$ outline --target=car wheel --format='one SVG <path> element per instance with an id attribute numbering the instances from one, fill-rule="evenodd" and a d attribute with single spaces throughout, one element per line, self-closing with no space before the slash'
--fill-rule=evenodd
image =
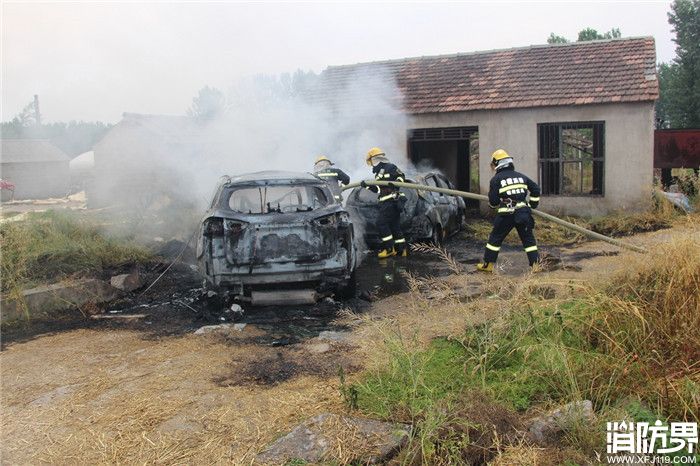
<path id="1" fill-rule="evenodd" d="M 353 271 L 347 283 L 343 286 L 338 289 L 336 293 L 337 297 L 341 299 L 351 299 L 356 297 L 357 287 L 357 282 L 356 271 Z"/>
<path id="2" fill-rule="evenodd" d="M 443 234 L 441 226 L 438 224 L 434 224 L 432 229 L 433 231 L 431 238 L 431 243 L 435 246 L 441 246 L 443 242 Z"/>

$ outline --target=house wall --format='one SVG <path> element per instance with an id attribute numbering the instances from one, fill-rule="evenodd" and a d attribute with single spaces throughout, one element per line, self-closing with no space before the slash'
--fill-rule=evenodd
<path id="1" fill-rule="evenodd" d="M 15 186 L 14 199 L 40 199 L 64 197 L 69 194 L 69 184 L 70 180 L 69 167 L 69 160 L 58 162 L 36 162 L 14 163 L 1 163 L 1 178 L 14 182 Z M 3 190 L 2 195 L 2 201 L 9 200 L 11 192 Z"/>
<path id="2" fill-rule="evenodd" d="M 500 147 L 512 154 L 517 169 L 538 180 L 538 144 L 537 123 L 605 121 L 604 196 L 544 196 L 540 205 L 545 210 L 562 214 L 589 215 L 603 214 L 615 210 L 638 210 L 644 208 L 650 200 L 653 179 L 654 102 L 632 103 L 552 107 L 413 115 L 404 130 L 422 128 L 463 126 L 479 126 L 479 164 L 481 193 L 486 193 L 492 173 L 489 165 L 491 153 Z"/>

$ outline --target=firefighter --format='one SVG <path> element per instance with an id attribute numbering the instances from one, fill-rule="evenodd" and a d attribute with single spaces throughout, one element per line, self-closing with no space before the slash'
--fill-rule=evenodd
<path id="1" fill-rule="evenodd" d="M 341 185 L 345 185 L 349 184 L 350 180 L 349 176 L 341 170 L 332 166 L 334 165 L 326 156 L 322 155 L 316 159 L 314 166 L 314 174 L 319 177 L 325 180 L 331 189 L 337 202 L 342 202 Z"/>
<path id="2" fill-rule="evenodd" d="M 535 266 L 539 259 L 534 230 L 534 221 L 530 208 L 537 208 L 540 198 L 540 187 L 527 176 L 514 170 L 513 160 L 505 150 L 499 149 L 492 154 L 491 167 L 496 172 L 490 182 L 489 195 L 489 206 L 497 211 L 497 215 L 494 220 L 493 227 L 485 247 L 484 260 L 476 266 L 478 271 L 492 272 L 502 243 L 512 229 L 516 228 L 528 258 L 531 267 Z M 527 198 L 529 193 L 529 203 Z"/>
<path id="3" fill-rule="evenodd" d="M 381 249 L 378 253 L 378 258 L 385 258 L 396 255 L 403 257 L 408 256 L 408 250 L 405 238 L 401 229 L 400 216 L 405 199 L 405 195 L 395 186 L 369 186 L 362 180 L 361 186 L 378 194 L 379 210 L 378 228 L 382 242 Z M 369 150 L 366 156 L 366 163 L 371 167 L 376 180 L 392 182 L 405 182 L 405 175 L 397 166 L 389 162 L 385 154 L 381 149 L 374 147 Z"/>

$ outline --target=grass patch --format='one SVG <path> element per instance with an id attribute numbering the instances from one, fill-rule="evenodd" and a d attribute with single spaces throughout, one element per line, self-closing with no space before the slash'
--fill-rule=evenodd
<path id="1" fill-rule="evenodd" d="M 50 211 L 42 213 L 31 213 L 25 221 L 3 223 L 0 227 L 0 237 L 2 252 L 1 268 L 3 293 L 18 293 L 23 289 L 43 282 L 57 280 L 67 276 L 95 274 L 107 269 L 119 267 L 127 264 L 148 261 L 152 256 L 146 249 L 129 243 L 128 239 L 119 240 L 105 236 L 100 228 L 76 213 Z"/>
<path id="2" fill-rule="evenodd" d="M 503 315 L 485 324 L 468 328 L 459 339 L 435 339 L 427 348 L 397 336 L 385 340 L 391 360 L 387 367 L 367 373 L 361 380 L 345 390 L 353 393 L 354 406 L 367 413 L 387 419 L 415 424 L 418 432 L 412 442 L 425 464 L 451 464 L 454 454 L 473 444 L 475 432 L 484 433 L 483 425 L 454 428 L 456 420 L 448 414 L 469 408 L 474 393 L 483 393 L 492 405 L 503 406 L 505 410 L 526 411 L 535 405 L 546 406 L 584 399 L 592 400 L 596 410 L 613 415 L 621 409 L 633 418 L 650 417 L 679 421 L 697 422 L 700 411 L 700 296 L 700 250 L 691 239 L 662 246 L 650 254 L 630 259 L 625 270 L 598 287 L 584 286 L 581 291 L 560 301 L 536 300 L 528 292 L 503 298 L 503 307 L 511 309 Z M 600 426 L 583 426 L 569 433 L 567 443 L 589 456 L 605 442 L 604 427 Z M 497 435 L 486 451 L 498 449 Z M 631 399 L 647 410 L 629 408 Z M 446 428 L 450 433 L 444 446 Z"/>

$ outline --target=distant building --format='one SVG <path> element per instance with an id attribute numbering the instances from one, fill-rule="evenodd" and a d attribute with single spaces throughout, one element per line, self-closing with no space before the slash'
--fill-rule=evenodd
<path id="1" fill-rule="evenodd" d="M 194 164 L 203 139 L 192 119 L 184 116 L 151 115 L 124 113 L 121 121 L 110 129 L 107 133 L 94 147 L 94 181 L 88 185 L 86 193 L 89 206 L 100 206 L 118 203 L 128 203 L 140 208 L 150 205 L 161 192 L 169 192 L 178 188 L 177 184 L 188 181 L 171 177 L 167 169 L 173 165 L 173 161 L 192 160 Z"/>
<path id="2" fill-rule="evenodd" d="M 385 137 L 405 140 L 405 152 L 399 155 L 415 163 L 427 161 L 443 171 L 460 189 L 485 192 L 490 178 L 490 153 L 499 148 L 507 150 L 515 159 L 517 169 L 532 176 L 542 187 L 542 208 L 573 214 L 596 214 L 618 209 L 639 208 L 649 201 L 653 180 L 654 128 L 654 104 L 658 94 L 654 38 L 643 37 L 528 47 L 451 55 L 411 58 L 329 67 L 322 73 L 320 87 L 315 94 L 315 100 L 342 109 L 345 95 L 354 93 L 357 82 L 374 75 L 393 83 L 396 88 L 394 104 L 405 116 L 404 121 Z"/>
<path id="3" fill-rule="evenodd" d="M 4 180 L 11 181 L 15 186 L 14 199 L 40 199 L 60 197 L 66 196 L 69 192 L 70 177 L 69 172 L 69 156 L 47 140 L 25 139 L 2 139 L 0 154 L 0 177 Z M 10 193 L 3 190 L 2 197 L 3 202 L 9 199 Z"/>
<path id="4" fill-rule="evenodd" d="M 94 151 L 89 151 L 78 155 L 71 160 L 69 164 L 70 172 L 70 186 L 71 192 L 78 192 L 84 190 L 93 179 L 94 161 Z"/>

